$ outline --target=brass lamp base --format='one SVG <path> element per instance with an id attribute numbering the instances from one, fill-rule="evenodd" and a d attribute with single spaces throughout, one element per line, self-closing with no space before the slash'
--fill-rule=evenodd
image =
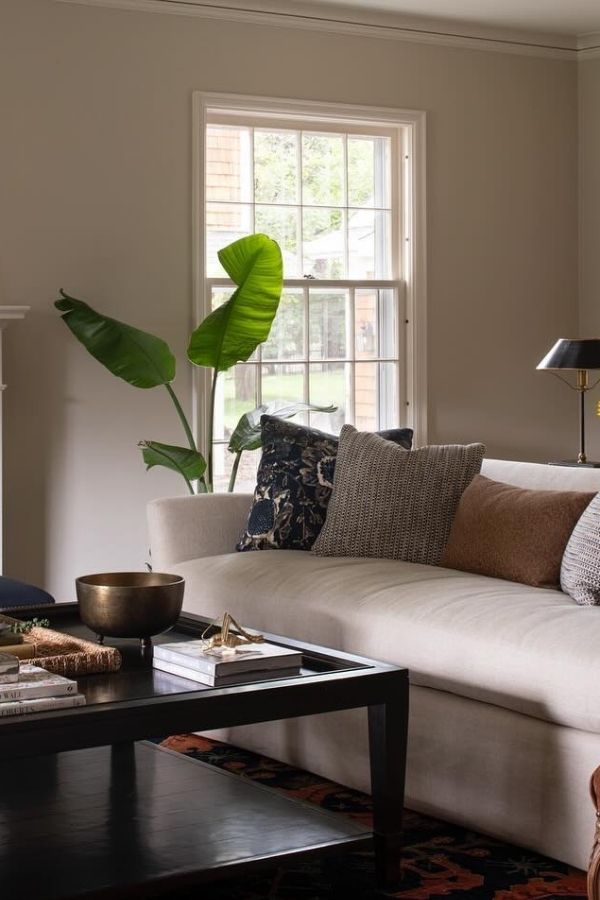
<path id="1" fill-rule="evenodd" d="M 548 462 L 548 465 L 557 466 L 575 467 L 582 468 L 600 468 L 600 462 L 587 461 L 585 462 L 580 462 L 576 460 L 562 460 L 560 461 L 554 461 Z"/>

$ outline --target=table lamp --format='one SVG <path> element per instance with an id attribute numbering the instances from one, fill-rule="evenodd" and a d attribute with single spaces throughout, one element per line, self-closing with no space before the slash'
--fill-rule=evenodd
<path id="1" fill-rule="evenodd" d="M 591 339 L 577 340 L 559 339 L 537 366 L 537 370 L 546 370 L 557 376 L 580 395 L 579 442 L 579 452 L 577 461 L 563 461 L 556 464 L 600 468 L 600 463 L 588 461 L 585 450 L 585 393 L 596 386 L 600 378 L 590 385 L 588 379 L 588 370 L 600 370 L 600 339 Z M 575 385 L 558 373 L 563 371 L 572 371 L 576 373 Z"/>

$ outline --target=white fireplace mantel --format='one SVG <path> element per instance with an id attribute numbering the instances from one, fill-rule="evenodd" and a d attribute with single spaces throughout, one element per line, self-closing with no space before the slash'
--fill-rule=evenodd
<path id="1" fill-rule="evenodd" d="M 30 306 L 18 306 L 0 305 L 0 328 L 3 328 L 10 321 L 18 319 L 23 319 L 30 309 Z"/>
<path id="2" fill-rule="evenodd" d="M 30 309 L 28 306 L 16 306 L 0 305 L 0 575 L 3 569 L 2 537 L 3 533 L 2 524 L 3 502 L 2 475 L 2 449 L 3 445 L 2 434 L 2 393 L 8 386 L 4 383 L 2 371 L 2 353 L 3 331 L 9 323 L 15 320 L 23 319 Z"/>

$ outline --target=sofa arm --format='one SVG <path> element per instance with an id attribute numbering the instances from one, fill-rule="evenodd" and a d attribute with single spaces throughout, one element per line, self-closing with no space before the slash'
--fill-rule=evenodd
<path id="1" fill-rule="evenodd" d="M 246 523 L 252 500 L 252 494 L 223 493 L 219 494 L 202 494 L 194 496 L 157 499 L 149 503 L 147 509 L 152 565 L 155 570 L 168 571 L 169 566 L 191 559 L 233 552 Z"/>

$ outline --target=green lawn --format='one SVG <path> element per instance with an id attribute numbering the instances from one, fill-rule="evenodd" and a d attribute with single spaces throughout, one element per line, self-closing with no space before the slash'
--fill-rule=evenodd
<path id="1" fill-rule="evenodd" d="M 311 373 L 310 384 L 311 402 L 326 405 L 332 403 L 339 406 L 344 406 L 345 390 L 345 375 L 343 371 L 319 372 Z M 293 373 L 291 374 L 279 374 L 263 376 L 263 402 L 269 402 L 274 400 L 295 401 L 300 401 L 304 400 L 303 373 Z M 225 413 L 226 425 L 228 429 L 235 427 L 241 415 L 253 407 L 252 402 L 237 400 L 234 395 L 235 391 L 235 380 L 233 378 L 225 380 Z"/>

